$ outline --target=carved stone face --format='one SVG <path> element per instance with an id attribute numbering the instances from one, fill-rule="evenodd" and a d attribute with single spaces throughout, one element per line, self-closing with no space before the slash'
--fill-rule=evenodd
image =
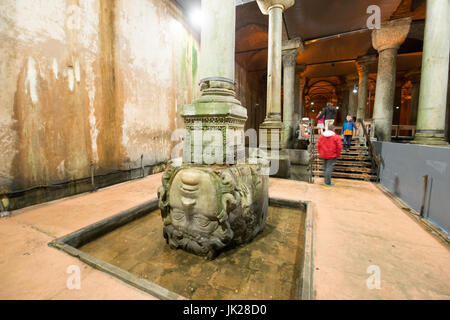
<path id="1" fill-rule="evenodd" d="M 268 195 L 268 177 L 261 174 L 263 167 L 268 169 L 268 161 L 257 165 L 218 166 L 214 167 L 204 166 L 195 166 L 184 164 L 180 166 L 169 165 L 162 178 L 163 186 L 158 190 L 159 204 L 164 225 L 163 234 L 171 248 L 175 249 L 180 248 L 189 252 L 212 259 L 221 251 L 229 247 L 250 241 L 263 229 L 267 215 Z"/>
<path id="2" fill-rule="evenodd" d="M 169 198 L 169 202 L 171 207 L 171 218 L 173 226 L 189 234 L 194 234 L 201 233 L 209 235 L 213 233 L 217 228 L 219 224 L 217 217 L 219 210 L 217 200 L 217 191 L 210 178 L 210 174 L 194 169 L 188 169 L 180 172 L 174 179 L 172 184 Z"/>
<path id="3" fill-rule="evenodd" d="M 220 203 L 221 193 L 217 185 L 218 178 L 207 172 L 194 168 L 179 171 L 174 178 L 171 185 L 169 194 L 170 216 L 171 225 L 167 226 L 166 230 L 168 240 L 172 247 L 181 247 L 186 250 L 197 254 L 214 255 L 216 249 L 225 246 L 230 232 L 229 228 L 219 220 L 220 214 L 222 210 Z"/>

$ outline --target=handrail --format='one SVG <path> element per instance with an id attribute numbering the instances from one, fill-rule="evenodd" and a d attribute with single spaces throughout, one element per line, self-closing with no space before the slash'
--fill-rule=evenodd
<path id="1" fill-rule="evenodd" d="M 315 151 L 316 146 L 315 145 L 314 119 L 312 119 L 310 123 L 311 127 L 310 138 L 310 149 L 311 155 L 309 163 L 310 175 L 310 183 L 314 183 L 314 169 Z"/>
<path id="2" fill-rule="evenodd" d="M 370 137 L 366 129 L 365 125 L 364 120 L 360 119 L 356 119 L 358 120 L 356 121 L 360 123 L 363 130 L 364 135 L 366 139 L 366 141 L 369 147 L 370 153 L 371 151 L 372 159 L 374 160 L 377 167 L 378 169 L 379 165 L 379 160 L 375 153 L 373 146 L 371 142 Z"/>
<path id="3" fill-rule="evenodd" d="M 416 130 L 416 126 L 414 125 L 392 125 L 392 130 L 396 133 L 390 135 L 394 138 L 414 138 Z M 400 131 L 410 131 L 411 133 L 411 135 L 405 136 L 400 136 Z"/>

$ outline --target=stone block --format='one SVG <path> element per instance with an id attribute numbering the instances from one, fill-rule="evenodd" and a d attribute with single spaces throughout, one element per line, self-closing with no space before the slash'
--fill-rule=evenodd
<path id="1" fill-rule="evenodd" d="M 306 150 L 288 149 L 287 152 L 288 150 L 289 157 L 291 164 L 300 165 L 308 165 L 309 163 L 310 157 L 310 153 Z"/>
<path id="2" fill-rule="evenodd" d="M 221 251 L 231 247 L 251 241 L 264 227 L 266 222 L 268 206 L 268 161 L 260 158 L 258 164 L 240 164 L 229 166 L 215 165 L 211 166 L 203 165 L 183 164 L 170 162 L 162 178 L 162 186 L 158 191 L 159 204 L 164 225 L 163 234 L 172 249 L 180 248 L 186 251 L 212 259 Z"/>

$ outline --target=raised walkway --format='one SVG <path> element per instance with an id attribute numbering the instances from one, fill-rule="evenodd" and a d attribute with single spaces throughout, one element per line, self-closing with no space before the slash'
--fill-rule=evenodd
<path id="1" fill-rule="evenodd" d="M 316 299 L 450 299 L 450 251 L 448 246 L 429 233 L 370 182 L 343 180 L 334 180 L 335 187 L 324 187 L 320 178 L 313 185 L 302 182 L 278 179 L 270 179 L 270 195 L 274 197 L 312 201 L 314 209 L 314 286 Z M 62 252 L 47 246 L 50 241 L 156 197 L 156 190 L 160 186 L 161 174 L 125 183 L 98 191 L 16 211 L 13 217 L 0 219 L 0 299 L 154 299 L 151 296 L 113 277 L 103 273 Z M 67 290 L 68 269 L 72 264 L 81 268 L 81 290 Z M 369 289 L 365 281 L 372 275 L 366 272 L 369 266 L 376 266 L 380 269 L 381 289 Z"/>

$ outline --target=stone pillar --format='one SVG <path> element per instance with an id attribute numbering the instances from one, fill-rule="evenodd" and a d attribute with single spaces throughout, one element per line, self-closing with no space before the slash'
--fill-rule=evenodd
<path id="1" fill-rule="evenodd" d="M 294 125 L 294 134 L 295 136 L 296 124 L 298 123 L 300 115 L 299 115 L 300 95 L 299 89 L 300 85 L 300 78 L 297 74 L 297 68 L 296 66 L 294 81 L 294 119 L 293 117 Z"/>
<path id="2" fill-rule="evenodd" d="M 188 105 L 183 106 L 181 114 L 185 123 L 186 133 L 183 160 L 174 159 L 169 162 L 162 178 L 162 186 L 158 190 L 159 205 L 163 222 L 163 235 L 171 249 L 180 249 L 212 259 L 224 249 L 247 243 L 263 230 L 266 222 L 268 203 L 268 177 L 269 161 L 255 157 L 245 159 L 244 138 L 244 126 L 247 116 L 246 110 L 236 98 L 234 78 L 235 35 L 235 0 L 202 0 L 202 14 L 204 19 L 201 32 L 200 89 L 200 97 Z"/>
<path id="3" fill-rule="evenodd" d="M 381 29 L 375 29 L 372 33 L 372 43 L 374 48 L 379 52 L 378 69 L 375 98 L 374 113 L 373 117 L 375 124 L 375 135 L 379 141 L 391 141 L 393 110 L 393 106 L 395 94 L 396 68 L 397 52 L 400 46 L 405 40 L 409 32 L 411 21 L 411 17 L 390 21 L 382 24 Z"/>
<path id="4" fill-rule="evenodd" d="M 417 123 L 417 117 L 419 100 L 420 88 L 420 79 L 421 75 L 420 71 L 414 71 L 416 72 L 411 72 L 405 75 L 406 79 L 410 81 L 411 81 L 412 86 L 411 91 L 411 102 L 409 120 L 409 124 L 412 125 L 416 125 Z"/>
<path id="5" fill-rule="evenodd" d="M 269 15 L 269 28 L 268 51 L 267 99 L 266 110 L 266 119 L 260 128 L 268 130 L 268 136 L 270 136 L 270 131 L 273 130 L 277 131 L 281 134 L 282 125 L 281 120 L 281 101 L 282 47 L 282 35 L 283 11 L 290 7 L 294 4 L 295 0 L 257 0 L 258 5 L 263 14 Z M 270 150 L 271 144 L 269 138 L 266 145 Z"/>
<path id="6" fill-rule="evenodd" d="M 357 115 L 357 119 L 361 119 L 364 120 L 366 116 L 366 112 L 368 92 L 368 76 L 370 67 L 373 62 L 376 61 L 376 56 L 366 56 L 358 59 L 356 62 L 359 78 L 358 100 Z"/>
<path id="7" fill-rule="evenodd" d="M 201 81 L 206 81 L 210 78 L 223 78 L 224 81 L 234 83 L 235 67 L 235 63 L 234 54 L 230 55 L 231 50 L 235 47 L 235 32 L 230 32 L 232 29 L 225 27 L 231 23 L 235 25 L 235 9 L 225 0 L 223 4 L 217 5 L 219 1 L 202 1 L 202 11 L 208 13 L 202 17 L 204 27 L 201 31 L 201 45 L 199 73 Z M 220 28 L 210 27 L 214 25 L 221 26 Z"/>
<path id="8" fill-rule="evenodd" d="M 292 49 L 283 51 L 283 118 L 283 136 L 282 149 L 291 148 L 291 143 L 293 139 L 295 127 L 294 120 L 294 112 L 295 108 L 294 104 L 295 96 L 295 76 L 296 62 L 298 54 L 297 49 Z"/>
<path id="9" fill-rule="evenodd" d="M 235 63 L 234 59 L 235 43 L 235 8 L 233 0 L 203 0 L 202 4 L 203 22 L 201 34 L 201 62 L 199 71 L 200 77 L 200 97 L 191 104 L 183 106 L 181 114 L 184 120 L 186 131 L 186 135 L 183 162 L 201 164 L 212 164 L 211 162 L 218 164 L 236 162 L 238 157 L 242 158 L 244 149 L 243 143 L 244 135 L 244 125 L 247 118 L 247 111 L 236 98 L 234 77 Z M 212 149 L 222 149 L 222 155 L 215 154 L 214 160 L 204 158 L 204 150 L 208 147 Z M 209 135 L 214 130 L 221 133 L 221 137 L 204 136 L 200 137 L 201 133 L 207 128 Z"/>
<path id="10" fill-rule="evenodd" d="M 269 16 L 268 60 L 267 79 L 267 92 L 266 117 L 264 121 L 260 126 L 260 133 L 266 136 L 260 140 L 260 148 L 268 150 L 267 158 L 273 161 L 279 161 L 279 166 L 278 172 L 274 175 L 281 177 L 290 177 L 290 166 L 288 157 L 280 149 L 280 145 L 282 140 L 282 132 L 283 126 L 281 120 L 281 98 L 282 36 L 283 12 L 294 4 L 296 0 L 257 0 L 257 3 L 262 13 Z M 275 136 L 277 141 L 271 141 Z"/>
<path id="11" fill-rule="evenodd" d="M 299 83 L 299 105 L 298 109 L 299 115 L 299 120 L 301 120 L 304 116 L 305 118 L 305 110 L 304 112 L 305 104 L 305 91 L 307 80 L 305 76 L 304 76 L 301 72 L 299 77 L 298 75 Z M 303 66 L 304 70 L 306 70 L 306 66 Z"/>
<path id="12" fill-rule="evenodd" d="M 450 29 L 450 4 L 449 0 L 427 0 L 425 27 L 423 56 L 422 65 L 422 72 L 419 103 L 416 134 L 415 139 L 413 143 L 422 144 L 437 145 L 446 144 L 445 137 L 445 129 L 446 107 L 449 73 Z"/>
<path id="13" fill-rule="evenodd" d="M 393 107 L 392 111 L 393 109 L 392 125 L 397 125 L 401 124 L 400 121 L 401 110 L 402 104 L 403 90 L 404 82 L 402 78 L 397 78 L 395 84 L 395 89 Z M 399 107 L 399 109 L 396 108 Z"/>
<path id="14" fill-rule="evenodd" d="M 301 91 L 305 90 L 304 89 L 304 84 L 302 90 L 300 90 L 302 74 L 306 67 L 305 65 L 301 65 L 299 66 L 297 65 L 295 70 L 294 93 L 294 120 L 293 118 L 294 128 L 293 132 L 294 134 L 294 138 L 295 138 L 297 130 L 298 130 L 300 120 L 302 116 L 303 98 Z"/>
<path id="15" fill-rule="evenodd" d="M 349 75 L 347 76 L 346 77 L 346 87 L 348 91 L 348 112 L 352 117 L 356 117 L 357 115 L 357 109 L 358 97 L 357 93 L 354 93 L 354 88 L 355 86 L 358 82 L 358 76 L 356 75 Z"/>
<path id="16" fill-rule="evenodd" d="M 346 117 L 349 113 L 348 111 L 349 101 L 349 90 L 347 86 L 346 87 L 345 82 L 342 84 L 343 88 L 342 92 L 343 94 L 342 110 L 341 117 L 341 121 L 342 123 L 345 121 Z"/>

